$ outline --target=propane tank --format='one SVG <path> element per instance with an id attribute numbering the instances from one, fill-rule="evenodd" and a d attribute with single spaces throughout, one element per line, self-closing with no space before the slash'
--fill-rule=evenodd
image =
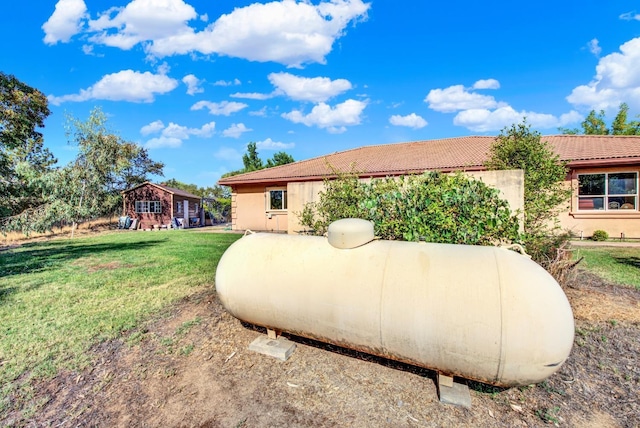
<path id="1" fill-rule="evenodd" d="M 262 233 L 247 235 L 230 246 L 219 261 L 216 274 L 216 289 L 223 306 L 236 318 L 249 323 L 432 369 L 451 376 L 458 376 L 499 386 L 526 385 L 542 381 L 558 370 L 570 353 L 574 337 L 574 323 L 572 311 L 565 294 L 552 276 L 528 257 L 505 248 L 495 247 L 375 240 L 371 223 L 358 219 L 344 219 L 330 224 L 327 237 L 302 236 Z"/>

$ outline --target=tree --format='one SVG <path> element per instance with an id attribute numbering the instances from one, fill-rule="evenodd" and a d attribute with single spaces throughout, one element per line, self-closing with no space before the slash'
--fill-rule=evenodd
<path id="1" fill-rule="evenodd" d="M 283 151 L 275 153 L 272 159 L 268 159 L 266 163 L 266 168 L 269 168 L 295 162 L 294 158 L 290 155 Z"/>
<path id="2" fill-rule="evenodd" d="M 76 159 L 62 168 L 53 170 L 43 175 L 36 183 L 43 202 L 5 220 L 1 226 L 3 230 L 20 230 L 27 234 L 32 231 L 42 232 L 64 223 L 72 223 L 72 237 L 77 223 L 116 212 L 121 206 L 121 192 L 128 187 L 146 181 L 149 174 L 162 174 L 163 164 L 150 160 L 145 149 L 124 140 L 107 128 L 106 115 L 98 107 L 91 111 L 86 123 L 69 116 L 67 124 L 67 137 L 77 145 L 78 151 Z"/>
<path id="3" fill-rule="evenodd" d="M 581 124 L 585 135 L 608 135 L 609 131 L 604 120 L 605 114 L 604 110 L 600 110 L 600 111 L 597 115 L 594 109 L 589 114 Z"/>
<path id="4" fill-rule="evenodd" d="M 215 220 L 220 221 L 228 217 L 231 209 L 231 197 L 229 189 L 226 187 L 216 185 L 212 187 L 199 187 L 194 184 L 189 184 L 181 182 L 175 179 L 170 179 L 163 182 L 163 185 L 183 190 L 203 198 L 203 208 L 207 211 L 212 214 Z"/>
<path id="5" fill-rule="evenodd" d="M 563 184 L 567 173 L 566 163 L 562 162 L 550 147 L 548 143 L 541 140 L 541 135 L 536 131 L 532 131 L 525 120 L 520 124 L 515 124 L 502 130 L 491 148 L 489 160 L 484 165 L 490 170 L 519 169 L 524 170 L 525 177 L 524 190 L 524 241 L 529 252 L 535 260 L 542 262 L 554 252 L 559 230 L 557 223 L 557 216 L 562 204 L 568 202 L 572 191 Z"/>
<path id="6" fill-rule="evenodd" d="M 223 178 L 263 169 L 295 162 L 294 158 L 285 152 L 281 151 L 274 154 L 273 158 L 267 160 L 266 164 L 260 159 L 257 149 L 257 145 L 254 141 L 247 144 L 247 152 L 242 156 L 244 168 L 239 170 L 229 172 L 222 175 Z"/>
<path id="7" fill-rule="evenodd" d="M 597 114 L 595 110 L 591 110 L 589 114 L 581 124 L 582 129 L 576 128 L 558 128 L 564 134 L 607 135 L 640 135 L 640 121 L 628 121 L 628 113 L 629 109 L 628 104 L 624 103 L 620 104 L 618 112 L 612 123 L 611 128 L 608 128 L 605 121 L 605 113 L 603 109 Z"/>
<path id="8" fill-rule="evenodd" d="M 259 170 L 264 168 L 263 162 L 259 157 L 257 150 L 257 146 L 255 142 L 250 142 L 247 146 L 247 152 L 243 156 L 244 172 L 249 172 Z"/>
<path id="9" fill-rule="evenodd" d="M 40 91 L 25 84 L 13 76 L 0 72 L 0 218 L 16 214 L 34 202 L 32 184 L 37 176 L 47 171 L 56 161 L 52 154 L 43 147 L 42 133 L 38 129 L 44 127 L 44 121 L 50 113 L 46 96 Z"/>

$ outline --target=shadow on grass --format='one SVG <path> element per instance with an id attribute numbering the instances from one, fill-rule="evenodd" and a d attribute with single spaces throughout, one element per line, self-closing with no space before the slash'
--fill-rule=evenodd
<path id="1" fill-rule="evenodd" d="M 625 257 L 621 256 L 614 256 L 613 259 L 614 260 L 618 263 L 630 266 L 636 268 L 640 269 L 640 257 L 634 256 L 629 256 Z"/>
<path id="2" fill-rule="evenodd" d="M 3 252 L 0 256 L 0 279 L 15 275 L 22 275 L 54 269 L 83 257 L 88 257 L 113 252 L 138 251 L 166 242 L 165 238 L 147 241 L 123 243 L 100 243 L 94 244 L 67 242 L 33 243 L 24 245 L 18 249 Z M 0 302 L 11 290 L 3 288 L 0 283 Z"/>

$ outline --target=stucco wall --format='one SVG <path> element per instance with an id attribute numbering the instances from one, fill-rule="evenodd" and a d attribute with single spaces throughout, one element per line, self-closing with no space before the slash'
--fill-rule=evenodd
<path id="1" fill-rule="evenodd" d="M 243 230 L 285 232 L 287 231 L 290 208 L 287 212 L 275 210 L 267 212 L 266 207 L 266 194 L 267 188 L 280 188 L 287 189 L 287 185 L 272 185 L 268 186 L 260 185 L 253 185 L 251 186 L 239 186 L 232 188 L 232 201 L 231 205 L 232 225 L 232 230 Z"/>
<path id="2" fill-rule="evenodd" d="M 578 174 L 599 173 L 635 172 L 640 174 L 640 165 L 630 165 L 625 167 L 577 169 L 572 171 L 570 179 L 567 183 L 572 189 L 572 197 L 568 209 L 563 211 L 558 217 L 561 227 L 575 236 L 591 237 L 595 230 L 604 230 L 612 237 L 620 238 L 622 233 L 627 238 L 640 238 L 640 213 L 637 208 L 633 210 L 597 211 L 578 210 Z M 635 203 L 640 204 L 640 200 Z"/>

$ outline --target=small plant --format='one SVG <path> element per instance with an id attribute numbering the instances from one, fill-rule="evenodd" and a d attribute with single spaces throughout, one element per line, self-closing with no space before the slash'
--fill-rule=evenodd
<path id="1" fill-rule="evenodd" d="M 560 407 L 556 406 L 552 408 L 543 408 L 536 410 L 536 414 L 540 419 L 546 423 L 559 424 L 560 421 L 558 415 L 559 410 L 560 412 Z"/>
<path id="2" fill-rule="evenodd" d="M 608 239 L 609 237 L 608 233 L 606 231 L 602 230 L 597 230 L 593 232 L 592 236 L 592 240 L 595 241 L 604 241 Z"/>

